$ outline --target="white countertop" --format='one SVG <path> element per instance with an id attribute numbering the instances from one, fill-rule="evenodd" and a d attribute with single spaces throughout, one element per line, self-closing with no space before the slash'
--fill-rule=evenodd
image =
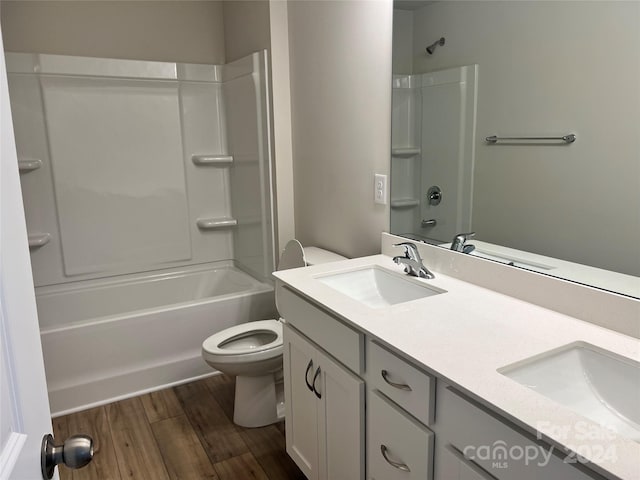
<path id="1" fill-rule="evenodd" d="M 394 264 L 389 256 L 376 255 L 349 260 L 278 272 L 273 275 L 294 290 L 320 304 L 366 334 L 386 344 L 413 362 L 458 388 L 515 423 L 534 433 L 538 432 L 550 443 L 563 446 L 580 445 L 582 450 L 578 452 L 592 462 L 591 468 L 611 478 L 640 479 L 640 445 L 632 440 L 611 434 L 609 430 L 561 405 L 498 373 L 497 369 L 544 352 L 576 342 L 587 342 L 640 363 L 640 340 L 438 273 L 433 280 L 416 280 L 443 289 L 446 293 L 383 308 L 370 308 L 318 281 L 315 277 L 376 265 L 402 274 L 402 268 Z M 590 434 L 584 439 L 585 426 Z M 602 451 L 603 445 L 613 456 Z"/>

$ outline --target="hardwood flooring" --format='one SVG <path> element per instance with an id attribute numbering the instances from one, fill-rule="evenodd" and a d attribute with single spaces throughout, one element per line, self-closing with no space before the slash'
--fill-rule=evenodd
<path id="1" fill-rule="evenodd" d="M 284 427 L 282 423 L 261 428 L 249 429 L 232 424 L 235 380 L 223 374 L 194 382 L 53 419 L 55 439 L 63 439 L 74 433 L 86 433 L 94 438 L 94 460 L 87 466 L 76 471 L 59 466 L 61 480 L 174 480 L 305 480 L 304 476 L 285 452 Z"/>

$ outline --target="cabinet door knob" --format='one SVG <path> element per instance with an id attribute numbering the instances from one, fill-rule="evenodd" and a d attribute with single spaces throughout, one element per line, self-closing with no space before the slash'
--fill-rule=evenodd
<path id="1" fill-rule="evenodd" d="M 412 391 L 412 388 L 407 384 L 403 384 L 392 382 L 388 377 L 388 371 L 386 370 L 381 370 L 381 375 L 385 382 L 391 386 L 398 389 L 408 391 Z"/>
<path id="2" fill-rule="evenodd" d="M 405 464 L 397 462 L 392 461 L 388 456 L 388 451 L 387 447 L 383 444 L 380 445 L 381 453 L 386 462 L 395 468 L 406 472 L 410 472 L 411 471 L 409 467 Z"/>
<path id="3" fill-rule="evenodd" d="M 313 386 L 308 380 L 308 375 L 311 370 L 313 367 L 313 360 L 311 359 L 308 364 L 305 374 L 305 382 L 309 390 L 312 391 L 314 390 Z"/>
<path id="4" fill-rule="evenodd" d="M 322 397 L 321 393 L 316 389 L 316 381 L 320 375 L 321 371 L 321 369 L 322 368 L 318 367 L 314 375 L 312 384 L 313 386 L 313 390 L 318 399 L 321 399 Z"/>

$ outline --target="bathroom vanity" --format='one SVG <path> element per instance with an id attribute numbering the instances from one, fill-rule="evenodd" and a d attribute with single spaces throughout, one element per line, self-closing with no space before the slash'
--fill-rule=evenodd
<path id="1" fill-rule="evenodd" d="M 435 270 L 435 280 L 409 278 L 388 256 L 380 255 L 276 273 L 279 311 L 286 322 L 284 330 L 284 352 L 287 451 L 310 480 L 397 479 L 447 480 L 452 479 L 640 479 L 640 444 L 633 428 L 640 392 L 632 377 L 626 405 L 619 405 L 632 428 L 623 435 L 606 428 L 605 421 L 566 399 L 553 399 L 520 383 L 520 366 L 534 363 L 534 367 L 560 369 L 557 363 L 546 364 L 556 351 L 573 352 L 568 346 L 600 352 L 633 373 L 640 363 L 640 342 L 635 338 L 452 277 Z"/>

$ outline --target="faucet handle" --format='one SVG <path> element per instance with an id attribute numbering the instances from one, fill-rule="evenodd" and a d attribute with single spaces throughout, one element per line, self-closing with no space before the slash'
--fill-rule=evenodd
<path id="1" fill-rule="evenodd" d="M 403 242 L 392 245 L 404 248 L 405 257 L 417 260 L 422 261 L 417 247 L 414 243 L 410 242 Z"/>
<path id="2" fill-rule="evenodd" d="M 475 230 L 474 232 L 462 233 L 456 235 L 456 237 L 462 237 L 465 241 L 469 239 L 474 237 L 476 234 Z"/>

